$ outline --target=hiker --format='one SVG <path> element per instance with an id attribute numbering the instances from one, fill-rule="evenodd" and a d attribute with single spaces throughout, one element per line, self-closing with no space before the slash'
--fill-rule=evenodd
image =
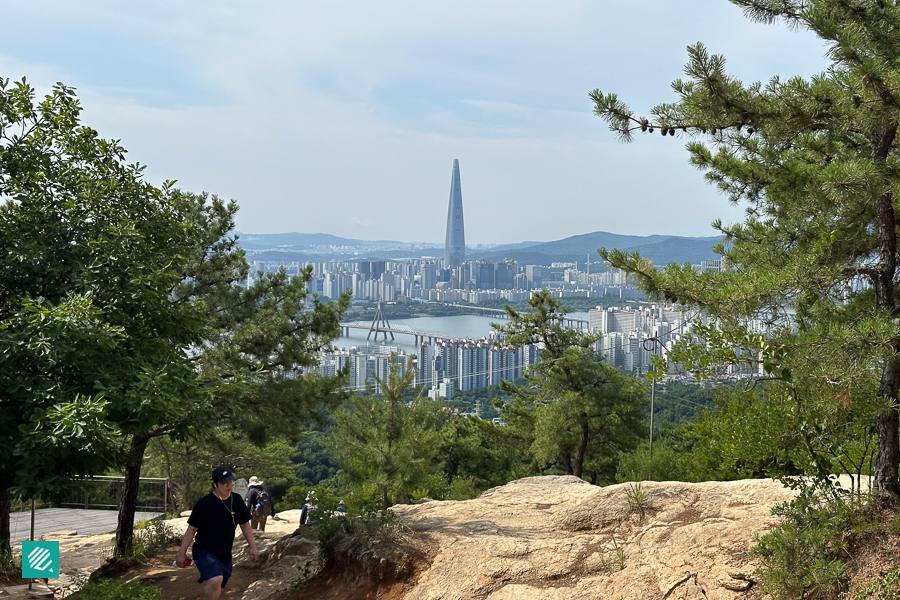
<path id="1" fill-rule="evenodd" d="M 232 573 L 232 552 L 236 529 L 239 525 L 249 547 L 249 556 L 254 562 L 259 558 L 249 521 L 251 516 L 243 501 L 232 493 L 236 477 L 229 467 L 221 466 L 212 471 L 213 490 L 195 504 L 188 520 L 188 528 L 182 540 L 176 561 L 177 565 L 186 566 L 187 551 L 196 533 L 193 548 L 193 560 L 201 574 L 198 582 L 205 583 L 204 592 L 206 600 L 218 600 Z"/>
<path id="2" fill-rule="evenodd" d="M 273 501 L 270 493 L 263 481 L 256 476 L 252 476 L 249 481 L 249 491 L 247 499 L 247 506 L 251 515 L 251 528 L 265 531 L 266 521 L 269 516 L 275 517 L 275 510 Z"/>
<path id="3" fill-rule="evenodd" d="M 312 512 L 318 511 L 317 499 L 314 491 L 310 491 L 307 495 L 306 499 L 306 503 L 302 505 L 301 509 L 300 524 L 308 524 Z"/>
<path id="4" fill-rule="evenodd" d="M 347 509 L 345 505 L 343 500 L 340 500 L 336 509 L 336 512 L 341 514 L 345 514 L 347 513 Z"/>

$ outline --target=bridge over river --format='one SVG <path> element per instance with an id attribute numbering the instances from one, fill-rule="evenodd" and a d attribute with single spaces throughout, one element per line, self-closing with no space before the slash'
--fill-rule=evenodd
<path id="1" fill-rule="evenodd" d="M 368 330 L 367 340 L 371 340 L 374 333 L 374 341 L 378 341 L 379 335 L 383 335 L 383 341 L 387 341 L 388 337 L 394 341 L 394 333 L 414 336 L 414 343 L 417 347 L 421 342 L 427 340 L 432 343 L 437 339 L 456 341 L 467 339 L 449 335 L 416 330 L 406 325 L 391 325 L 384 316 L 381 305 L 379 305 L 372 323 L 358 322 L 340 323 L 343 335 L 349 335 L 349 329 Z M 469 306 L 458 304 L 447 304 L 451 306 L 468 309 L 479 315 L 508 319 L 508 316 L 504 310 Z M 566 317 L 564 321 L 565 325 L 571 328 L 582 329 L 588 329 L 588 320 Z"/>

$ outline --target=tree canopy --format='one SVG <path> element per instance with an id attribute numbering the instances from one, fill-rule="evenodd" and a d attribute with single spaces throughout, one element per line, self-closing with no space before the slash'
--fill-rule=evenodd
<path id="1" fill-rule="evenodd" d="M 726 73 L 724 57 L 709 53 L 701 43 L 688 47 L 687 79 L 671 83 L 678 100 L 656 106 L 648 116 L 638 116 L 615 94 L 592 91 L 595 110 L 625 142 L 638 132 L 687 137 L 690 161 L 732 201 L 746 205 L 746 218 L 738 224 L 713 223 L 725 236 L 716 251 L 723 255 L 724 271 L 699 273 L 687 266 L 672 266 L 659 270 L 636 254 L 603 249 L 600 254 L 611 264 L 637 274 L 645 291 L 666 300 L 703 307 L 715 321 L 686 343 L 680 358 L 698 367 L 721 361 L 748 362 L 766 378 L 778 380 L 795 408 L 811 416 L 798 425 L 813 429 L 834 424 L 833 415 L 848 405 L 856 418 L 870 421 L 877 438 L 873 486 L 896 496 L 899 492 L 898 388 L 900 384 L 900 303 L 897 232 L 898 168 L 897 132 L 900 121 L 900 41 L 895 34 L 900 20 L 900 5 L 878 0 L 731 0 L 753 19 L 765 22 L 779 21 L 814 32 L 827 44 L 828 70 L 809 79 L 773 77 L 768 83 L 745 84 Z M 751 318 L 768 331 L 749 326 Z"/>
<path id="2" fill-rule="evenodd" d="M 61 495 L 74 477 L 124 467 L 125 477 L 116 540 L 117 553 L 126 552 L 131 538 L 140 469 L 149 440 L 165 435 L 177 441 L 196 436 L 215 422 L 229 422 L 258 443 L 273 435 L 297 436 L 299 426 L 317 415 L 322 404 L 341 400 L 340 379 L 301 374 L 300 370 L 313 363 L 315 352 L 339 335 L 338 318 L 347 301 L 322 303 L 308 292 L 309 270 L 292 279 L 284 272 L 258 276 L 252 286 L 246 284 L 249 267 L 232 231 L 237 204 L 209 196 L 184 193 L 169 182 L 157 188 L 142 179 L 142 167 L 126 163 L 124 148 L 80 123 L 81 109 L 73 90 L 59 83 L 42 101 L 35 101 L 34 90 L 25 82 L 0 81 L 0 483 L 0 543 L 9 544 L 9 492 L 25 497 Z"/>
<path id="3" fill-rule="evenodd" d="M 594 351 L 593 344 L 600 336 L 565 327 L 566 311 L 561 302 L 544 289 L 533 294 L 529 302 L 531 311 L 521 313 L 507 306 L 510 321 L 494 327 L 506 335 L 502 343 L 511 345 L 538 344 L 541 348 L 541 359 L 527 376 L 526 386 L 504 381 L 500 387 L 515 398 L 512 402 L 502 404 L 503 417 L 528 446 L 531 454 L 540 464 L 557 466 L 567 474 L 588 478 L 593 482 L 613 480 L 619 453 L 635 447 L 644 431 L 644 410 L 647 403 L 644 385 L 634 377 L 623 373 L 616 367 L 607 363 Z"/>

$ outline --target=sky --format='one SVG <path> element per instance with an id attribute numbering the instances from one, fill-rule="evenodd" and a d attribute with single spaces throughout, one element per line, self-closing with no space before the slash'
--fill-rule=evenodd
<path id="1" fill-rule="evenodd" d="M 687 46 L 701 40 L 710 52 L 725 55 L 729 72 L 746 82 L 767 81 L 774 75 L 807 77 L 825 69 L 824 45 L 809 32 L 751 22 L 727 0 L 390 1 L 237 1 L 4 0 L 0 58 L 0 77 L 31 82 L 44 94 L 57 80 L 75 88 L 83 106 L 83 122 L 128 148 L 128 160 L 146 165 L 145 178 L 156 184 L 175 179 L 183 190 L 210 192 L 239 202 L 237 230 L 250 233 L 327 233 L 356 239 L 443 242 L 453 159 L 459 158 L 467 243 L 471 245 L 553 240 L 595 231 L 634 235 L 713 236 L 712 220 L 737 221 L 743 216 L 689 165 L 683 137 L 637 136 L 633 144 L 620 144 L 605 122 L 593 115 L 589 91 L 617 92 L 638 114 L 675 99 L 669 82 L 683 76 Z"/>

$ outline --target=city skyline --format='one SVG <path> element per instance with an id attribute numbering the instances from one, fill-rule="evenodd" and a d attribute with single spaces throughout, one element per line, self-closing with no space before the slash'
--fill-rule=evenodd
<path id="1" fill-rule="evenodd" d="M 807 32 L 750 22 L 731 3 L 689 0 L 677 3 L 639 0 L 629 3 L 477 3 L 463 0 L 450 6 L 399 1 L 384 6 L 354 1 L 325 4 L 274 2 L 255 9 L 234 1 L 141 4 L 86 1 L 11 0 L 4 4 L 5 34 L 0 41 L 0 77 L 26 78 L 44 94 L 57 80 L 76 88 L 84 109 L 83 121 L 107 138 L 118 139 L 155 185 L 173 179 L 190 192 L 208 191 L 240 202 L 236 228 L 242 231 L 327 231 L 347 238 L 440 240 L 445 227 L 446 165 L 456 157 L 466 166 L 469 244 L 561 239 L 585 231 L 615 231 L 628 234 L 714 235 L 709 223 L 718 216 L 728 223 L 741 217 L 688 163 L 684 139 L 644 135 L 630 145 L 620 145 L 601 120 L 593 116 L 588 93 L 595 88 L 617 93 L 640 113 L 674 97 L 668 83 L 683 75 L 687 46 L 699 40 L 728 59 L 728 71 L 745 81 L 767 81 L 772 75 L 807 77 L 825 68 L 822 44 Z"/>

